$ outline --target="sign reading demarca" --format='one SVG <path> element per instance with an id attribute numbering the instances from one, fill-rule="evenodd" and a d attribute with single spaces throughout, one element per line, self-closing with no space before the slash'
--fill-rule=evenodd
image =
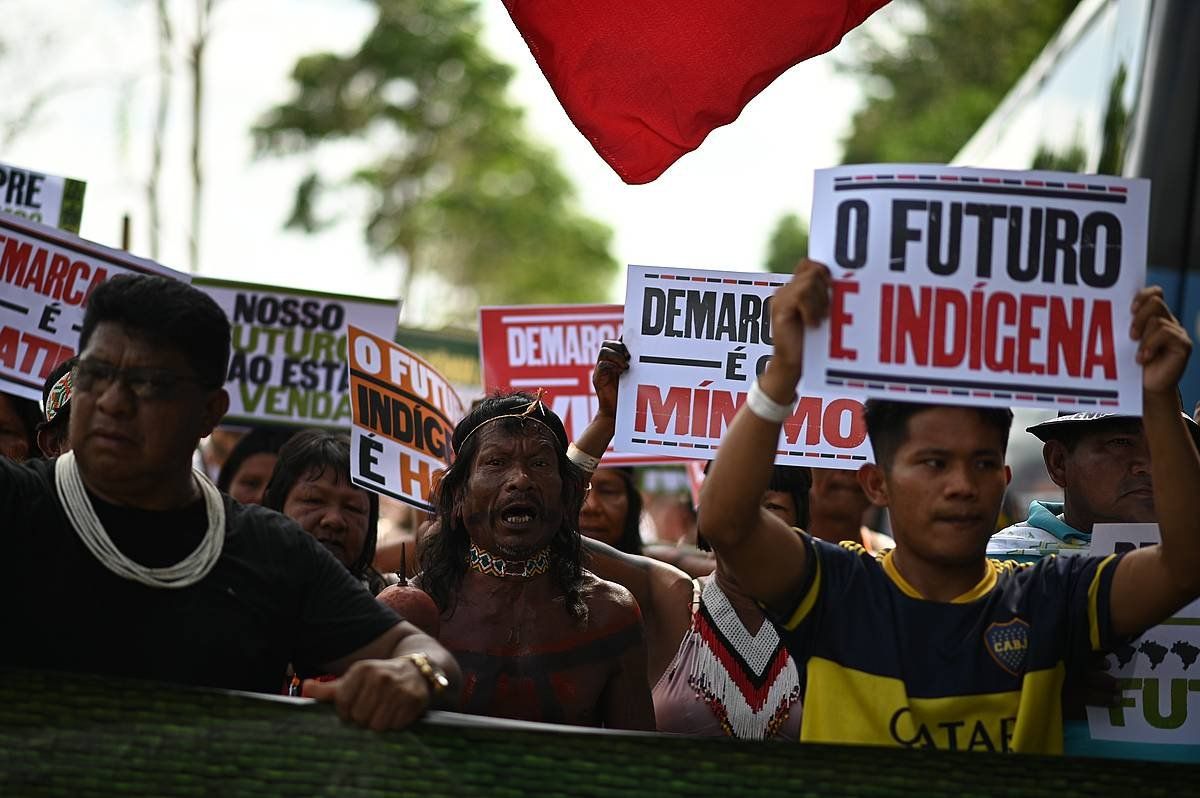
<path id="1" fill-rule="evenodd" d="M 1110 707 L 1087 707 L 1090 734 L 1093 738 L 1125 742 L 1194 746 L 1190 760 L 1200 760 L 1200 599 L 1134 640 L 1121 645 L 1108 654 L 1108 672 L 1116 677 L 1120 694 Z M 1158 524 L 1095 524 L 1089 553 L 1096 555 L 1119 553 L 1160 543 Z"/>
<path id="2" fill-rule="evenodd" d="M 712 459 L 724 434 L 752 384 L 773 354 L 769 314 L 773 293 L 788 279 L 781 275 L 630 266 L 628 273 L 624 329 L 632 368 L 621 381 L 614 446 L 618 451 Z M 783 465 L 855 469 L 872 458 L 859 400 L 836 394 L 803 392 L 794 413 L 783 425 L 775 463 Z"/>
<path id="3" fill-rule="evenodd" d="M 453 461 L 452 436 L 454 426 L 464 413 L 462 401 L 446 379 L 421 358 L 391 341 L 352 325 L 348 328 L 350 361 L 349 397 L 353 411 L 351 477 L 356 485 L 405 502 L 427 511 L 433 511 L 432 496 L 437 475 Z"/>
<path id="4" fill-rule="evenodd" d="M 1043 172 L 1016 172 L 928 166 L 884 165 L 817 170 L 809 255 L 829 265 L 835 279 L 829 321 L 806 338 L 804 389 L 832 390 L 885 398 L 979 405 L 1108 410 L 1133 414 L 1141 413 L 1141 376 L 1130 337 L 1131 303 L 1145 279 L 1149 181 Z"/>
<path id="5" fill-rule="evenodd" d="M 51 175 L 0 163 L 0 212 L 6 213 L 75 233 L 79 231 L 86 185 L 83 181 Z"/>
<path id="6" fill-rule="evenodd" d="M 592 373 L 603 341 L 620 338 L 623 313 L 621 305 L 529 306 L 484 307 L 480 311 L 480 347 L 485 392 L 546 390 L 546 401 L 561 419 L 571 440 L 577 440 L 597 411 L 598 403 L 592 384 Z M 603 458 L 606 465 L 630 465 L 664 462 L 667 458 L 615 452 L 610 448 Z"/>
<path id="7" fill-rule="evenodd" d="M 88 298 L 96 287 L 113 276 L 128 273 L 158 274 L 187 281 L 187 276 L 146 260 L 81 239 L 73 234 L 0 213 L 0 390 L 40 401 L 44 380 L 56 365 L 76 353 Z"/>
<path id="8" fill-rule="evenodd" d="M 394 333 L 398 311 L 397 302 L 198 278 L 194 283 L 211 295 L 227 314 L 232 326 L 232 353 L 226 388 L 231 398 L 226 422 L 274 423 L 345 428 L 350 424 L 351 410 L 348 395 L 346 329 L 349 322 L 389 338 Z"/>

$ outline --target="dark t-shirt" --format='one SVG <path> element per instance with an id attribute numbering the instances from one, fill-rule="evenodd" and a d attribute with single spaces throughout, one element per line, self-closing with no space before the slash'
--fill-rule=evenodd
<path id="1" fill-rule="evenodd" d="M 182 589 L 154 588 L 116 576 L 91 555 L 67 520 L 54 488 L 53 461 L 38 460 L 18 465 L 0 456 L 0 603 L 8 619 L 1 661 L 4 665 L 101 673 L 262 692 L 279 692 L 289 661 L 304 669 L 316 669 L 364 646 L 395 625 L 398 616 L 376 602 L 323 547 L 285 516 L 258 506 L 242 506 L 225 495 L 226 533 L 222 554 L 211 572 L 199 583 Z M 156 512 L 113 506 L 90 495 L 98 516 L 118 549 L 139 564 L 157 567 L 174 564 L 194 550 L 203 537 L 207 522 L 202 499 L 180 510 Z"/>

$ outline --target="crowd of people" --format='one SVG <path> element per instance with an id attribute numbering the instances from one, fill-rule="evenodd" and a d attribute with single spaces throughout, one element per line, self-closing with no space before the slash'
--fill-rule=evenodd
<path id="1" fill-rule="evenodd" d="M 74 670 L 269 693 L 297 692 L 334 705 L 342 719 L 377 730 L 405 727 L 431 706 L 511 719 L 696 735 L 1044 753 L 1090 752 L 1082 706 L 1116 698 L 1098 660 L 1200 596 L 1200 427 L 1181 410 L 1178 385 L 1192 345 L 1155 288 L 1140 292 L 1132 307 L 1146 412 L 1142 418 L 1095 413 L 1066 414 L 1028 429 L 1044 443 L 1045 466 L 1064 502 L 1035 502 L 1026 521 L 995 530 L 1010 472 L 1004 462 L 1012 418 L 1009 410 L 870 400 L 864 414 L 876 461 L 855 471 L 788 468 L 773 463 L 780 426 L 793 410 L 806 332 L 828 313 L 830 278 L 825 266 L 805 260 L 771 304 L 774 354 L 732 423 L 702 484 L 694 546 L 646 547 L 641 536 L 642 501 L 633 472 L 601 462 L 615 431 L 618 387 L 630 355 L 619 341 L 604 342 L 593 377 L 599 411 L 575 442 L 540 396 L 517 392 L 478 401 L 452 433 L 453 462 L 439 478 L 434 515 L 418 520 L 412 585 L 430 598 L 441 618 L 419 627 L 376 597 L 400 581 L 378 544 L 380 498 L 350 481 L 350 440 L 345 430 L 262 428 L 222 444 L 221 465 L 210 476 L 196 453 L 225 415 L 231 325 L 213 299 L 186 284 L 155 276 L 118 276 L 94 289 L 74 357 L 46 379 L 42 404 L 0 394 L 0 509 L 8 545 L 0 591 L 20 612 L 10 624 L 6 666 Z M 1085 553 L 1094 523 L 1156 522 L 1161 544 L 1105 557 Z M 863 524 L 871 508 L 887 508 L 890 537 Z"/>

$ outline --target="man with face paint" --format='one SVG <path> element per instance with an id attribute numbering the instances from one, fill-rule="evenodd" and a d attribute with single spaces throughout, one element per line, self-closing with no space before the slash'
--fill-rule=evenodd
<path id="1" fill-rule="evenodd" d="M 464 672 L 462 710 L 470 713 L 525 720 L 627 729 L 654 730 L 653 710 L 646 674 L 646 650 L 639 608 L 626 588 L 600 579 L 582 568 L 578 520 L 588 476 L 567 458 L 567 439 L 561 420 L 539 400 L 525 393 L 491 397 L 479 403 L 456 428 L 452 440 L 456 458 L 441 480 L 437 498 L 438 521 L 422 547 L 420 584 L 442 611 L 440 641 L 455 654 Z"/>

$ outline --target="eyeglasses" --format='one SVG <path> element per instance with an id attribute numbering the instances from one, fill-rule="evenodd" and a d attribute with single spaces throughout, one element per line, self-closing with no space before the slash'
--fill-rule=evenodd
<path id="1" fill-rule="evenodd" d="M 72 382 L 76 391 L 98 394 L 103 394 L 116 380 L 121 382 L 140 400 L 168 400 L 175 397 L 181 383 L 189 382 L 204 386 L 203 381 L 198 376 L 179 374 L 165 369 L 149 368 L 121 368 L 102 361 L 89 358 L 79 360 L 72 372 Z"/>

